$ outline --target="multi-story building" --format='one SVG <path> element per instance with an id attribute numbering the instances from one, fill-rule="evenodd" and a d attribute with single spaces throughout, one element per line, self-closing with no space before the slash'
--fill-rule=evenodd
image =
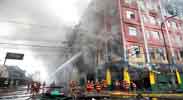
<path id="1" fill-rule="evenodd" d="M 165 22 L 164 22 L 169 16 L 166 12 L 162 3 L 160 2 L 163 0 L 117 0 L 118 8 L 118 13 L 121 20 L 120 19 L 120 24 L 122 41 L 124 52 L 124 59 L 128 59 L 129 65 L 133 65 L 137 66 L 141 65 L 144 67 L 153 68 L 152 64 L 157 64 L 155 65 L 161 68 L 157 71 L 160 71 L 161 73 L 161 69 L 165 69 L 168 68 L 173 67 L 179 68 L 179 71 L 182 71 L 181 65 L 179 64 L 183 64 L 183 53 L 182 44 L 183 40 L 182 27 L 183 22 L 180 17 L 175 17 L 170 19 Z M 139 50 L 138 53 L 133 54 L 134 50 Z M 166 24 L 163 26 L 162 22 Z M 168 65 L 170 64 L 174 64 L 172 66 Z M 176 76 L 175 79 L 177 78 Z"/>
<path id="2" fill-rule="evenodd" d="M 182 28 L 181 23 L 182 25 L 182 20 L 181 20 L 177 18 L 173 18 L 166 23 L 165 27 L 163 27 L 163 32 L 162 34 L 161 26 L 162 22 L 169 16 L 164 15 L 162 6 L 160 0 L 140 0 L 142 1 L 136 0 L 120 0 L 119 5 L 120 12 L 121 14 L 120 18 L 122 19 L 121 24 L 124 24 L 120 27 L 123 29 L 122 34 L 124 34 L 123 37 L 123 41 L 125 41 L 126 42 L 124 48 L 126 47 L 128 51 L 132 48 L 137 47 L 140 49 L 140 54 L 142 54 L 141 56 L 135 55 L 137 56 L 133 56 L 128 57 L 129 61 L 142 62 L 160 64 L 167 64 L 168 62 L 167 56 L 174 56 L 176 60 L 176 63 L 182 63 L 182 57 L 183 59 L 182 52 L 182 41 L 183 43 L 182 37 L 183 35 L 181 34 Z M 146 57 L 146 62 L 144 59 L 142 60 L 143 57 Z M 130 52 L 129 52 L 127 52 L 128 56 L 129 56 Z M 169 55 L 165 55 L 167 51 Z M 136 61 L 133 59 L 141 59 Z"/>
<path id="3" fill-rule="evenodd" d="M 91 4 L 86 12 L 82 18 L 83 19 L 80 26 L 89 32 L 90 34 L 94 33 L 98 37 L 104 36 L 101 38 L 99 38 L 95 41 L 98 41 L 97 45 L 97 63 L 99 64 L 108 62 L 111 60 L 113 64 L 120 66 L 119 68 L 125 69 L 125 66 L 130 69 L 140 68 L 147 70 L 142 74 L 146 75 L 141 79 L 137 76 L 143 76 L 138 72 L 133 70 L 133 73 L 130 73 L 132 78 L 137 84 L 145 81 L 148 89 L 148 85 L 157 83 L 154 80 L 167 80 L 167 82 L 172 81 L 165 79 L 167 77 L 164 72 L 172 72 L 172 68 L 177 69 L 182 72 L 181 64 L 183 64 L 183 21 L 180 17 L 175 17 L 165 21 L 170 16 L 165 10 L 161 0 L 104 0 L 106 1 L 98 0 L 94 0 Z M 179 80 L 178 84 L 181 83 L 179 79 L 178 78 L 182 77 L 176 70 L 174 74 L 175 84 L 177 79 Z M 157 72 L 156 71 L 163 72 L 159 76 L 151 73 Z M 126 64 L 115 64 L 120 62 L 127 62 L 129 67 L 126 66 Z M 151 78 L 148 83 L 149 77 Z M 152 78 L 157 78 L 152 80 Z"/>
<path id="4" fill-rule="evenodd" d="M 8 84 L 6 85 L 11 86 L 15 86 L 24 85 L 27 80 L 28 80 L 25 75 L 25 71 L 21 69 L 17 66 L 6 66 L 8 71 L 8 80 L 7 78 Z"/>

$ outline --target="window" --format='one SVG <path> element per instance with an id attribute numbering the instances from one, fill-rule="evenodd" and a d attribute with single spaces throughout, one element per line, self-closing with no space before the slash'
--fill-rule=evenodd
<path id="1" fill-rule="evenodd" d="M 130 51 L 129 55 L 135 57 L 140 57 L 140 46 L 132 46 L 130 47 Z"/>
<path id="2" fill-rule="evenodd" d="M 151 60 L 154 60 L 155 58 L 155 53 L 153 48 L 149 48 L 149 55 Z"/>
<path id="3" fill-rule="evenodd" d="M 145 33 L 147 37 L 147 39 L 150 39 L 151 36 L 149 31 L 147 30 L 145 30 Z"/>
<path id="4" fill-rule="evenodd" d="M 162 22 L 161 19 L 157 18 L 159 19 L 156 19 L 158 25 L 161 25 Z"/>
<path id="5" fill-rule="evenodd" d="M 125 3 L 131 4 L 136 1 L 134 0 L 125 0 Z"/>
<path id="6" fill-rule="evenodd" d="M 148 19 L 146 15 L 144 15 L 142 16 L 144 23 L 147 23 L 148 21 Z"/>
<path id="7" fill-rule="evenodd" d="M 137 36 L 138 32 L 137 34 L 137 29 L 134 27 L 128 27 L 130 37 L 131 36 Z"/>
<path id="8" fill-rule="evenodd" d="M 141 0 L 139 1 L 140 7 L 142 10 L 146 10 L 144 9 L 146 8 L 144 0 Z"/>
<path id="9" fill-rule="evenodd" d="M 180 52 L 180 56 L 183 60 L 183 50 L 181 50 Z"/>
<path id="10" fill-rule="evenodd" d="M 165 60 L 166 59 L 164 53 L 164 49 L 162 48 L 157 48 L 157 59 L 161 61 Z"/>
<path id="11" fill-rule="evenodd" d="M 167 24 L 167 27 L 170 27 L 170 22 L 168 20 L 166 24 Z"/>
<path id="12" fill-rule="evenodd" d="M 158 39 L 159 41 L 160 37 L 160 33 L 156 31 L 151 31 L 151 35 L 152 35 L 154 39 Z"/>
<path id="13" fill-rule="evenodd" d="M 171 24 L 171 25 L 173 29 L 177 29 L 177 25 L 176 22 L 172 21 Z"/>
<path id="14" fill-rule="evenodd" d="M 177 44 L 181 44 L 181 36 L 177 35 L 175 36 L 175 40 Z"/>
<path id="15" fill-rule="evenodd" d="M 150 10 L 157 10 L 158 6 L 156 1 L 154 0 L 148 0 L 147 4 L 147 8 Z"/>
<path id="16" fill-rule="evenodd" d="M 149 16 L 150 22 L 151 24 L 155 25 L 156 23 L 156 18 L 153 16 Z"/>
<path id="17" fill-rule="evenodd" d="M 127 18 L 130 19 L 135 19 L 135 13 L 131 11 L 127 11 Z"/>

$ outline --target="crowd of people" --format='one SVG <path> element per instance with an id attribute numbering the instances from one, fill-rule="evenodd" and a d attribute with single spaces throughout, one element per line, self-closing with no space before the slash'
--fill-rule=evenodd
<path id="1" fill-rule="evenodd" d="M 125 80 L 120 81 L 118 80 L 114 81 L 110 84 L 108 84 L 106 80 L 98 81 L 92 81 L 88 80 L 85 86 L 85 89 L 84 90 L 89 93 L 91 92 L 95 92 L 100 93 L 102 91 L 108 91 L 110 87 L 111 90 L 111 86 L 113 90 L 128 91 L 133 90 L 131 91 L 136 91 L 137 86 L 136 85 L 135 83 L 131 81 L 132 82 L 123 81 Z M 32 96 L 38 95 L 41 91 L 41 93 L 45 93 L 46 84 L 44 81 L 42 84 L 39 82 L 35 82 L 31 81 L 33 82 L 28 82 L 27 86 L 28 88 L 27 87 L 27 92 L 32 94 Z M 69 84 L 70 90 L 70 94 L 72 95 L 79 94 L 81 92 L 82 88 L 80 87 L 83 87 L 79 85 L 79 82 L 71 80 Z M 52 85 L 49 87 L 53 87 Z"/>
<path id="2" fill-rule="evenodd" d="M 99 81 L 93 82 L 95 81 L 89 81 L 88 79 L 86 86 L 87 93 L 88 92 L 93 92 L 95 90 L 97 92 L 101 92 L 101 90 L 103 90 L 107 89 L 107 82 L 104 80 L 100 82 Z"/>
<path id="3" fill-rule="evenodd" d="M 127 91 L 131 91 L 129 90 L 134 91 L 136 91 L 137 87 L 135 83 L 131 81 L 132 82 L 123 81 L 125 80 L 119 81 L 120 80 L 113 81 L 110 85 L 109 83 L 108 85 L 106 80 L 98 81 L 92 81 L 88 80 L 85 86 L 85 88 L 86 92 L 90 93 L 91 92 L 95 92 L 100 93 L 102 91 L 107 91 L 112 89 L 112 90 Z M 75 91 L 78 89 L 75 87 L 78 87 L 78 82 L 76 81 L 70 81 L 70 91 L 72 94 L 74 90 Z"/>
<path id="4" fill-rule="evenodd" d="M 137 86 L 136 85 L 135 83 L 131 81 L 132 82 L 128 82 L 124 80 L 120 81 L 119 80 L 113 81 L 110 85 L 109 83 L 108 85 L 106 80 L 101 80 L 103 81 L 98 82 L 100 81 L 93 82 L 95 81 L 88 81 L 86 86 L 86 90 L 89 92 L 91 92 L 95 90 L 97 92 L 99 92 L 103 90 L 105 91 L 106 90 L 110 90 L 108 89 L 112 90 L 110 89 L 115 90 L 128 91 L 133 90 L 131 91 L 136 91 Z"/>
<path id="5" fill-rule="evenodd" d="M 36 82 L 32 81 L 33 82 L 28 82 L 27 85 L 27 92 L 32 94 L 32 96 L 38 95 L 39 94 L 41 89 L 42 89 L 43 94 L 45 89 L 46 84 L 44 81 L 42 85 L 40 82 Z"/>

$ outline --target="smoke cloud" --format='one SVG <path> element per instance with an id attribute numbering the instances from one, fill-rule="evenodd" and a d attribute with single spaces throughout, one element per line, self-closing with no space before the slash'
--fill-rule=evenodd
<path id="1" fill-rule="evenodd" d="M 68 0 L 64 1 L 60 0 L 28 0 L 24 1 L 16 0 L 0 0 L 0 26 L 3 26 L 0 32 L 1 43 L 0 47 L 2 47 L 1 52 L 1 63 L 3 63 L 6 52 L 24 53 L 26 58 L 22 61 L 12 61 L 8 60 L 7 65 L 17 65 L 24 69 L 30 73 L 37 70 L 42 71 L 45 75 L 49 76 L 49 73 L 53 72 L 59 66 L 66 60 L 64 52 L 67 50 L 62 46 L 62 42 L 65 41 L 65 37 L 68 31 L 76 24 L 77 24 L 83 11 L 87 6 L 90 0 L 86 0 L 82 1 L 78 0 Z M 7 31 L 7 29 L 10 30 L 12 31 Z"/>

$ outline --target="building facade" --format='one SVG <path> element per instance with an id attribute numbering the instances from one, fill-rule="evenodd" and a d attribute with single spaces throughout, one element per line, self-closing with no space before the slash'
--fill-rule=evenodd
<path id="1" fill-rule="evenodd" d="M 112 78 L 111 80 L 125 80 L 125 76 L 130 76 L 130 80 L 135 82 L 137 85 L 137 87 L 144 88 L 150 88 L 154 84 L 158 84 L 158 89 L 165 85 L 165 89 L 171 84 L 177 84 L 177 86 L 181 84 L 181 78 L 183 81 L 183 74 L 178 73 L 183 72 L 182 68 L 183 60 L 183 22 L 182 18 L 176 17 L 170 19 L 166 21 L 165 20 L 171 16 L 166 12 L 165 5 L 161 2 L 164 0 L 99 0 L 93 0 L 84 14 L 81 19 L 82 19 L 78 28 L 85 31 L 82 32 L 82 36 L 86 35 L 90 37 L 91 40 L 88 45 L 92 45 L 95 51 L 95 57 L 91 58 L 95 61 L 95 69 L 100 71 L 95 73 L 106 73 L 102 70 L 106 69 L 111 72 Z M 130 75 L 122 75 L 121 72 L 123 70 L 127 71 L 126 68 L 127 68 Z M 168 73 L 173 73 L 173 80 L 166 78 L 172 75 Z M 107 76 L 103 76 L 100 74 L 101 79 L 103 79 Z M 85 37 L 81 39 L 82 41 Z M 95 76 L 98 77 L 98 75 Z"/>
<path id="2" fill-rule="evenodd" d="M 17 66 L 6 66 L 8 71 L 8 75 L 7 82 L 8 83 L 7 86 L 14 86 L 25 85 L 26 81 L 28 80 L 25 75 L 25 71 L 21 69 Z"/>
<path id="3" fill-rule="evenodd" d="M 147 74 L 145 71 L 145 76 L 141 79 L 134 78 L 134 76 L 140 76 L 140 73 L 133 75 L 134 72 L 131 73 L 132 80 L 136 81 L 136 83 L 141 83 L 146 81 L 147 89 L 150 84 L 161 83 L 163 83 L 162 79 L 167 82 L 167 88 L 164 83 L 164 85 L 167 89 L 168 84 L 181 84 L 180 77 L 183 81 L 183 74 L 179 75 L 178 71 L 182 73 L 183 55 L 183 21 L 181 17 L 175 17 L 169 18 L 173 15 L 168 14 L 164 4 L 163 5 L 162 0 L 107 0 L 106 6 L 100 11 L 103 15 L 102 21 L 104 27 L 101 27 L 101 30 L 104 31 L 105 35 L 110 34 L 111 38 L 107 40 L 106 44 L 111 44 L 107 47 L 108 49 L 107 56 L 110 56 L 112 62 L 117 62 L 115 56 L 112 55 L 118 54 L 118 57 L 122 56 L 122 58 L 117 60 L 127 62 L 129 67 L 127 68 L 138 68 L 147 69 Z M 117 46 L 120 47 L 122 53 L 116 53 L 116 48 L 113 48 L 113 44 L 114 40 L 120 40 L 121 45 Z M 169 77 L 168 73 L 172 73 L 173 71 L 173 76 L 169 75 L 174 79 L 168 79 L 165 77 Z M 159 75 L 154 75 L 158 73 L 158 72 L 162 73 Z M 99 2 L 94 3 L 99 5 Z M 161 87 L 159 84 L 159 88 Z"/>
<path id="4" fill-rule="evenodd" d="M 117 5 L 116 5 L 119 18 L 118 19 L 120 23 L 121 43 L 123 47 L 123 60 L 129 63 L 129 66 L 133 67 L 132 66 L 150 69 L 155 69 L 157 70 L 162 73 L 173 72 L 177 69 L 181 72 L 182 72 L 183 57 L 183 28 L 182 26 L 183 22 L 182 18 L 178 17 L 169 18 L 173 15 L 169 15 L 164 7 L 163 3 L 162 5 L 162 0 L 116 0 Z M 107 22 L 108 26 L 110 26 L 111 27 L 106 27 L 106 31 L 113 29 L 112 28 L 112 20 L 115 19 L 111 16 L 107 16 L 105 17 L 110 17 Z M 170 84 L 178 83 L 182 83 L 177 81 L 179 79 L 176 75 L 178 74 L 174 73 L 174 83 L 170 80 L 166 79 L 164 80 L 171 81 Z M 161 83 L 160 79 L 161 80 L 167 76 L 163 74 L 164 75 L 156 75 L 155 80 L 159 81 Z M 143 79 L 148 80 L 147 77 L 150 77 L 150 72 L 148 76 Z M 154 84 L 156 83 L 150 81 L 149 84 Z M 179 77 L 183 79 L 182 75 Z M 111 30 L 111 34 L 114 34 Z M 160 69 L 156 69 L 157 67 Z"/>
<path id="5" fill-rule="evenodd" d="M 183 62 L 183 56 L 182 43 L 183 41 L 182 36 L 183 38 L 182 29 L 182 22 L 183 22 L 180 18 L 176 17 L 171 19 L 166 22 L 162 33 L 161 26 L 162 22 L 168 17 L 164 11 L 163 7 L 161 4 L 160 0 L 116 0 L 118 4 L 116 7 L 118 7 L 118 12 L 120 25 L 121 31 L 120 29 L 122 40 L 122 46 L 123 44 L 125 58 L 130 62 L 135 63 L 142 63 L 169 64 L 167 55 L 168 56 L 173 56 L 176 61 L 176 64 L 182 64 Z M 111 25 L 107 25 L 111 27 L 107 27 L 107 31 L 112 29 L 109 28 L 112 28 L 111 24 L 113 17 L 109 16 L 106 17 L 110 17 L 106 23 Z M 140 52 L 137 54 L 133 54 L 134 50 L 134 48 Z M 112 31 L 111 32 L 113 35 Z M 165 53 L 168 52 L 167 54 Z"/>

